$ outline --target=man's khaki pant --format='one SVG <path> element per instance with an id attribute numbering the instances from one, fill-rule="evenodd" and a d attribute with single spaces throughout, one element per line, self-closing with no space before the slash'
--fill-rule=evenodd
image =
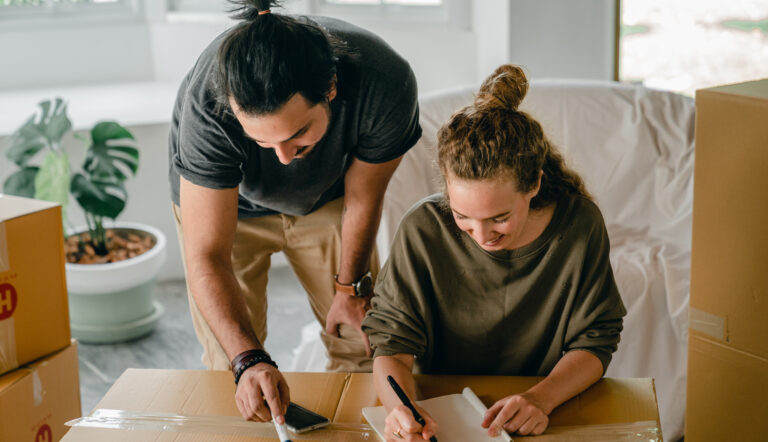
<path id="1" fill-rule="evenodd" d="M 334 276 L 339 270 L 341 243 L 341 217 L 343 206 L 343 197 L 328 203 L 316 211 L 304 216 L 294 216 L 281 214 L 238 220 L 231 257 L 233 269 L 243 294 L 253 330 L 263 345 L 267 335 L 267 274 L 272 253 L 282 251 L 307 293 L 311 309 L 319 322 L 325 329 L 326 317 L 335 295 Z M 357 331 L 349 325 L 341 325 L 340 330 L 341 337 L 330 336 L 323 331 L 321 337 L 328 351 L 329 361 L 326 369 L 330 371 L 371 372 L 372 360 L 366 357 L 365 347 Z M 202 361 L 209 369 L 230 370 L 230 361 L 199 311 L 189 288 L 189 275 L 185 271 L 191 316 L 196 334 L 204 350 Z M 184 260 L 184 247 L 180 208 L 173 204 L 177 230 Z M 375 249 L 371 258 L 370 269 L 375 279 L 379 266 Z"/>

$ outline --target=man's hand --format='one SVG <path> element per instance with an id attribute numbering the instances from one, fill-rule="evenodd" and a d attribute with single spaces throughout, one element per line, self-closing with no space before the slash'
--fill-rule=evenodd
<path id="1" fill-rule="evenodd" d="M 272 420 L 273 414 L 277 423 L 284 423 L 284 416 L 287 410 L 290 398 L 288 385 L 283 376 L 278 369 L 267 363 L 259 363 L 244 371 L 238 383 L 235 396 L 236 404 L 243 417 L 248 420 L 268 422 Z"/>
<path id="2" fill-rule="evenodd" d="M 370 307 L 370 300 L 371 296 L 363 298 L 354 297 L 341 293 L 336 293 L 332 304 L 326 318 L 326 333 L 332 336 L 338 337 L 339 333 L 338 329 L 340 324 L 346 324 L 355 328 L 359 333 L 365 346 L 367 356 L 371 357 L 372 353 L 367 334 L 362 331 L 361 325 L 367 311 Z"/>
<path id="3" fill-rule="evenodd" d="M 492 437 L 497 436 L 502 428 L 508 432 L 523 435 L 541 435 L 547 427 L 549 422 L 548 413 L 544 411 L 544 406 L 534 396 L 533 394 L 525 393 L 508 396 L 498 401 L 487 411 L 481 424 L 482 428 L 488 428 L 488 434 Z"/>

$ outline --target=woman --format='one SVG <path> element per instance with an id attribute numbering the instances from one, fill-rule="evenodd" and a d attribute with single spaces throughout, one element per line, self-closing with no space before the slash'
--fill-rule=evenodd
<path id="1" fill-rule="evenodd" d="M 523 435 L 543 433 L 552 410 L 597 381 L 604 373 L 617 346 L 625 312 L 609 263 L 609 241 L 601 214 L 587 192 L 580 177 L 565 166 L 564 161 L 545 136 L 539 123 L 518 108 L 529 87 L 521 68 L 507 64 L 497 69 L 482 85 L 473 104 L 457 112 L 438 134 L 438 161 L 445 184 L 445 195 L 434 195 L 417 204 L 405 217 L 395 238 L 390 258 L 379 275 L 371 308 L 362 324 L 374 351 L 374 376 L 378 395 L 389 412 L 386 433 L 407 440 L 427 440 L 437 432 L 437 423 L 424 411 L 425 426 L 418 425 L 385 380 L 391 374 L 411 398 L 415 397 L 414 363 L 422 373 L 445 374 L 547 376 L 542 381 L 524 393 L 507 396 L 491 406 L 482 423 L 492 437 L 502 429 Z"/>

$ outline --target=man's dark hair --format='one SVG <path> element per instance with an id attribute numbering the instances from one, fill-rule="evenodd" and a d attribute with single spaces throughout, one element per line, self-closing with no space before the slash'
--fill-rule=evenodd
<path id="1" fill-rule="evenodd" d="M 337 59 L 331 39 L 323 29 L 311 22 L 267 11 L 278 4 L 275 0 L 229 0 L 233 5 L 234 18 L 243 20 L 225 36 L 218 53 L 218 68 L 216 78 L 216 91 L 219 104 L 225 109 L 229 107 L 229 100 L 231 96 L 242 111 L 251 115 L 261 115 L 275 112 L 295 94 L 299 93 L 312 105 L 325 101 L 334 81 Z"/>

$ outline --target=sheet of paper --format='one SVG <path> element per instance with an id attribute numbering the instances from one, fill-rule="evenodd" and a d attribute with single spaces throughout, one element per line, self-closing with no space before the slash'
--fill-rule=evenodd
<path id="1" fill-rule="evenodd" d="M 469 388 L 465 388 L 463 394 L 448 395 L 416 402 L 427 411 L 440 426 L 436 436 L 439 442 L 462 442 L 471 441 L 508 442 L 513 440 L 505 433 L 493 438 L 487 436 L 487 430 L 481 427 L 482 418 L 486 408 L 473 392 Z M 382 440 L 386 440 L 385 430 L 385 420 L 387 413 L 383 406 L 363 408 L 363 415 Z"/>

